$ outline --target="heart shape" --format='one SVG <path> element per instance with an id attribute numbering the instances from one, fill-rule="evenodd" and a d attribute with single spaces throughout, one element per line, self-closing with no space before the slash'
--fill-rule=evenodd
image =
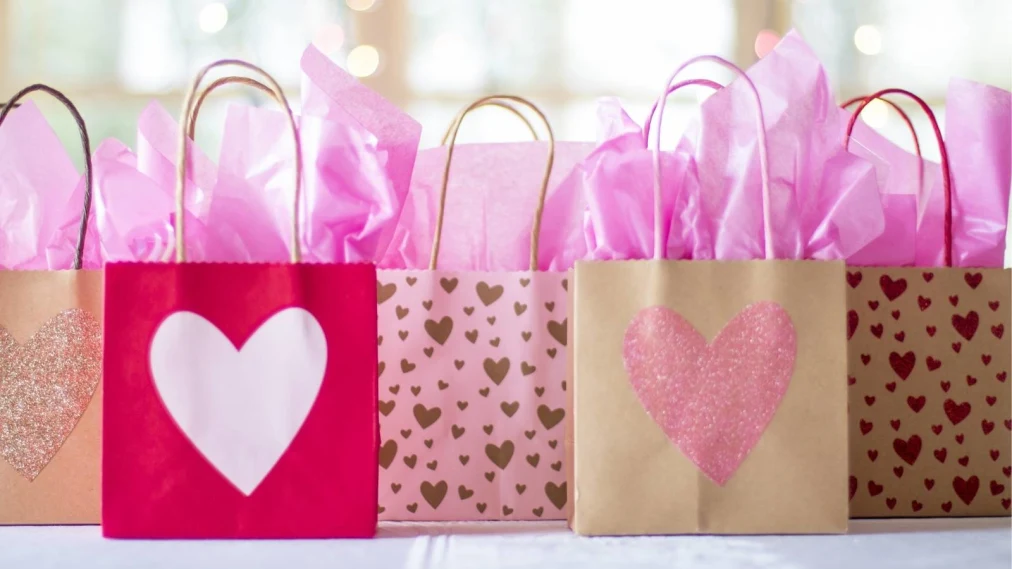
<path id="1" fill-rule="evenodd" d="M 280 310 L 264 322 L 239 349 L 213 324 L 200 315 L 186 311 L 172 313 L 159 325 L 152 340 L 149 359 L 154 385 L 167 410 L 180 429 L 209 463 L 246 496 L 252 494 L 285 452 L 306 420 L 322 385 L 327 361 L 327 342 L 322 328 L 314 316 L 305 309 L 294 307 Z"/>
<path id="2" fill-rule="evenodd" d="M 748 306 L 728 322 L 710 344 L 682 315 L 666 307 L 656 306 L 641 310 L 632 320 L 625 333 L 623 354 L 625 368 L 634 391 L 650 417 L 659 425 L 666 435 L 710 480 L 722 486 L 729 480 L 760 439 L 788 389 L 796 357 L 796 331 L 787 312 L 776 302 L 760 302 Z"/>
<path id="3" fill-rule="evenodd" d="M 0 454 L 17 472 L 32 482 L 49 463 L 76 426 L 91 400 L 101 376 L 102 329 L 96 319 L 83 309 L 69 309 L 48 320 L 25 344 L 19 344 L 9 332 L 0 327 Z"/>

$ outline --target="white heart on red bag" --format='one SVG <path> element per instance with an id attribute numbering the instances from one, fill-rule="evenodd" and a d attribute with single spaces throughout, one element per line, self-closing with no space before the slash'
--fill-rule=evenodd
<path id="1" fill-rule="evenodd" d="M 216 326 L 200 315 L 186 311 L 174 312 L 160 324 L 152 340 L 149 360 L 155 387 L 169 413 L 181 430 L 207 460 L 245 496 L 252 494 L 285 452 L 305 421 L 322 385 L 327 359 L 327 342 L 321 326 L 312 314 L 301 308 L 286 308 L 272 315 L 238 349 Z"/>

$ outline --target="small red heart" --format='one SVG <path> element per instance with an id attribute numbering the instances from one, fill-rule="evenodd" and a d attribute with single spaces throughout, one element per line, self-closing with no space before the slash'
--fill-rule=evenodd
<path id="1" fill-rule="evenodd" d="M 984 419 L 981 424 L 982 426 L 982 430 L 985 435 L 990 434 L 995 427 L 995 423 Z"/>
<path id="2" fill-rule="evenodd" d="M 979 488 L 979 480 L 977 476 L 972 476 L 968 479 L 964 480 L 962 477 L 956 476 L 953 481 L 953 488 L 958 496 L 965 504 L 970 505 L 976 494 Z"/>
<path id="3" fill-rule="evenodd" d="M 997 400 L 998 399 L 994 396 L 986 396 L 986 401 L 989 406 L 994 406 Z"/>
<path id="4" fill-rule="evenodd" d="M 1006 466 L 1002 468 L 1003 474 L 1008 478 L 1012 478 L 1012 466 Z"/>
<path id="5" fill-rule="evenodd" d="M 864 399 L 867 405 L 870 406 L 874 404 L 875 402 L 875 397 L 873 396 L 865 396 Z"/>
<path id="6" fill-rule="evenodd" d="M 1000 305 L 1000 301 L 989 301 L 988 304 L 991 310 L 996 312 Z"/>
<path id="7" fill-rule="evenodd" d="M 867 421 L 861 418 L 859 426 L 862 435 L 866 435 L 873 430 L 873 423 Z"/>
<path id="8" fill-rule="evenodd" d="M 883 331 L 883 324 L 878 324 L 876 325 L 871 325 L 870 329 L 873 335 L 877 338 L 881 338 Z"/>
<path id="9" fill-rule="evenodd" d="M 904 472 L 904 468 L 902 466 L 898 466 L 893 468 L 894 475 L 898 478 L 901 478 Z"/>
<path id="10" fill-rule="evenodd" d="M 871 358 L 870 355 L 866 354 L 861 354 L 861 358 L 863 365 L 867 366 L 870 362 Z"/>
<path id="11" fill-rule="evenodd" d="M 947 454 L 947 450 L 944 448 L 934 450 L 934 456 L 940 463 L 944 463 L 946 459 Z"/>
<path id="12" fill-rule="evenodd" d="M 924 272 L 923 271 L 922 276 L 925 282 L 929 282 L 933 279 L 934 275 L 932 272 Z"/>
<path id="13" fill-rule="evenodd" d="M 899 438 L 894 440 L 893 445 L 894 450 L 899 457 L 905 462 L 911 465 L 915 464 L 921 450 L 922 442 L 919 436 L 915 434 L 911 436 L 907 441 Z"/>
<path id="14" fill-rule="evenodd" d="M 968 374 L 966 378 L 968 386 L 972 386 L 976 384 L 977 382 L 977 378 L 973 376 L 969 375 Z"/>
<path id="15" fill-rule="evenodd" d="M 1007 373 L 1004 371 L 1001 372 L 996 374 L 996 379 L 1000 382 L 1004 383 L 1006 381 L 1007 377 Z"/>
<path id="16" fill-rule="evenodd" d="M 921 311 L 923 311 L 930 307 L 931 303 L 931 299 L 922 296 L 918 296 L 918 304 Z"/>
<path id="17" fill-rule="evenodd" d="M 894 333 L 894 338 L 899 342 L 903 342 L 905 338 L 905 331 L 901 331 L 895 334 Z"/>
<path id="18" fill-rule="evenodd" d="M 848 376 L 848 385 L 854 385 L 856 382 L 856 378 L 853 376 Z"/>
<path id="19" fill-rule="evenodd" d="M 1004 328 L 1003 324 L 999 324 L 991 327 L 991 331 L 994 336 L 999 339 L 1003 338 Z"/>
<path id="20" fill-rule="evenodd" d="M 943 404 L 943 408 L 947 416 L 954 426 L 962 421 L 970 414 L 971 406 L 969 402 L 965 402 L 958 404 L 951 399 L 947 399 Z"/>
<path id="21" fill-rule="evenodd" d="M 951 386 L 950 382 L 948 381 L 941 381 L 940 383 L 941 387 L 944 392 L 948 392 Z"/>
<path id="22" fill-rule="evenodd" d="M 877 496 L 883 491 L 884 487 L 870 480 L 868 483 L 868 490 L 870 496 Z"/>
<path id="23" fill-rule="evenodd" d="M 981 357 L 982 362 L 986 367 L 991 361 L 991 355 L 989 354 L 983 354 Z"/>
<path id="24" fill-rule="evenodd" d="M 1001 502 L 1004 509 L 1009 510 L 1012 505 L 1012 499 L 1002 499 Z"/>
<path id="25" fill-rule="evenodd" d="M 937 435 L 938 435 L 942 432 L 943 428 L 943 426 L 939 424 L 940 425 L 932 425 L 932 431 Z"/>
<path id="26" fill-rule="evenodd" d="M 960 335 L 968 341 L 972 340 L 979 325 L 979 316 L 976 312 L 971 310 L 965 317 L 958 314 L 954 314 L 951 319 L 952 326 Z"/>
<path id="27" fill-rule="evenodd" d="M 856 492 L 858 486 L 858 482 L 855 476 L 849 476 L 849 499 L 852 500 Z"/>
<path id="28" fill-rule="evenodd" d="M 926 360 L 926 366 L 929 371 L 934 371 L 940 368 L 942 364 L 941 361 L 929 356 Z"/>
<path id="29" fill-rule="evenodd" d="M 952 348 L 955 353 L 959 353 L 961 350 L 961 342 L 955 342 L 951 344 Z"/>
<path id="30" fill-rule="evenodd" d="M 924 481 L 925 488 L 928 490 L 932 489 L 934 485 L 934 479 L 926 478 Z"/>
<path id="31" fill-rule="evenodd" d="M 861 272 L 847 272 L 847 282 L 852 288 L 856 288 L 861 282 L 863 277 Z"/>
<path id="32" fill-rule="evenodd" d="M 963 444 L 964 440 L 964 435 L 960 433 L 955 436 L 955 439 L 958 444 Z"/>
<path id="33" fill-rule="evenodd" d="M 936 331 L 936 327 L 934 326 L 926 326 L 926 331 L 929 336 L 932 337 L 935 335 Z"/>
<path id="34" fill-rule="evenodd" d="M 898 431 L 900 427 L 901 423 L 901 421 L 897 419 L 893 420 L 890 420 L 890 424 L 895 431 Z"/>
<path id="35" fill-rule="evenodd" d="M 900 318 L 901 312 L 898 310 L 893 310 L 891 313 L 891 314 L 894 319 L 894 320 L 898 320 Z"/>
<path id="36" fill-rule="evenodd" d="M 965 273 L 964 278 L 965 282 L 969 285 L 971 289 L 976 289 L 980 284 L 982 282 L 983 276 L 981 273 Z"/>
<path id="37" fill-rule="evenodd" d="M 958 458 L 958 463 L 964 467 L 968 466 L 969 458 L 969 456 L 965 456 L 959 459 Z"/>
<path id="38" fill-rule="evenodd" d="M 858 313 L 854 310 L 849 310 L 847 317 L 848 333 L 847 337 L 849 341 L 853 336 L 858 326 L 859 322 L 859 318 Z"/>
<path id="39" fill-rule="evenodd" d="M 895 498 L 888 498 L 887 497 L 886 502 L 887 507 L 891 510 L 895 508 L 897 502 Z"/>
<path id="40" fill-rule="evenodd" d="M 947 513 L 951 512 L 952 504 L 951 502 L 945 502 L 941 504 L 942 509 Z"/>
<path id="41" fill-rule="evenodd" d="M 1005 491 L 1005 486 L 1001 484 L 996 481 L 992 480 L 990 483 L 990 490 L 992 495 L 998 495 Z"/>
<path id="42" fill-rule="evenodd" d="M 890 302 L 895 300 L 904 293 L 907 287 L 907 282 L 905 279 L 901 278 L 894 280 L 887 275 L 882 275 L 879 281 L 881 289 Z"/>
<path id="43" fill-rule="evenodd" d="M 921 503 L 916 500 L 913 500 L 911 505 L 912 509 L 913 512 L 917 512 L 921 510 L 923 506 Z"/>
<path id="44" fill-rule="evenodd" d="M 1012 420 L 1005 420 L 1004 423 L 1005 427 L 1009 430 L 1012 430 Z"/>
<path id="45" fill-rule="evenodd" d="M 873 449 L 867 452 L 867 454 L 871 462 L 873 462 L 877 459 L 878 455 L 878 451 Z"/>
<path id="46" fill-rule="evenodd" d="M 993 461 L 997 461 L 1000 456 L 1000 451 L 997 449 L 991 449 L 990 452 L 990 457 L 991 457 Z"/>
<path id="47" fill-rule="evenodd" d="M 953 306 L 957 306 L 959 301 L 959 299 L 958 295 L 950 295 L 949 298 L 950 304 Z"/>
<path id="48" fill-rule="evenodd" d="M 922 409 L 926 403 L 926 397 L 922 395 L 918 397 L 909 396 L 907 399 L 908 406 L 916 413 Z"/>
<path id="49" fill-rule="evenodd" d="M 902 355 L 902 356 L 896 352 L 891 352 L 889 358 L 890 364 L 893 370 L 902 380 L 906 380 L 913 371 L 916 361 L 916 356 L 911 350 Z"/>
<path id="50" fill-rule="evenodd" d="M 874 311 L 878 309 L 879 303 L 880 302 L 872 300 L 874 301 L 868 301 L 868 305 L 871 310 Z"/>
<path id="51" fill-rule="evenodd" d="M 885 386 L 887 390 L 891 392 L 895 392 L 896 387 L 896 383 L 894 382 L 890 382 L 885 385 Z"/>

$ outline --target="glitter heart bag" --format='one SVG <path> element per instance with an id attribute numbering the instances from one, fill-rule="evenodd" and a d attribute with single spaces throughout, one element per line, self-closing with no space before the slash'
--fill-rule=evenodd
<path id="1" fill-rule="evenodd" d="M 287 202 L 279 207 L 289 220 L 283 235 L 273 235 L 261 216 L 249 215 L 249 229 L 286 243 L 289 262 L 186 262 L 185 180 L 189 159 L 177 162 L 174 224 L 175 262 L 108 263 L 105 282 L 105 337 L 102 487 L 102 523 L 104 536 L 123 538 L 307 538 L 372 537 L 376 526 L 377 443 L 376 370 L 376 272 L 372 263 L 302 262 L 305 235 L 300 229 L 303 172 L 300 131 L 279 85 L 259 68 L 244 62 L 226 59 L 203 68 L 186 94 L 177 142 L 183 158 L 199 81 L 214 67 L 232 65 L 262 75 L 283 111 L 284 130 L 255 130 L 259 145 L 268 145 L 273 134 L 296 150 Z M 236 212 L 251 213 L 250 201 L 228 205 Z M 220 198 L 230 180 L 220 176 L 216 188 Z M 237 195 L 244 186 L 238 183 L 227 191 Z"/>
<path id="2" fill-rule="evenodd" d="M 805 134 L 778 104 L 765 109 L 749 76 L 723 59 L 703 55 L 677 69 L 662 94 L 686 66 L 700 60 L 718 63 L 742 76 L 704 102 L 696 141 L 684 136 L 674 153 L 654 150 L 650 159 L 618 153 L 600 168 L 626 173 L 610 186 L 590 186 L 590 217 L 595 238 L 612 241 L 653 226 L 653 259 L 635 255 L 650 239 L 633 239 L 609 261 L 577 261 L 571 281 L 570 352 L 571 415 L 567 458 L 573 511 L 569 522 L 577 533 L 589 535 L 716 533 L 838 533 L 847 529 L 847 449 L 845 311 L 844 264 L 828 252 L 855 245 L 835 235 L 820 237 L 818 231 L 852 196 L 877 190 L 872 179 L 844 186 L 827 183 L 825 209 L 802 208 L 808 184 L 790 182 L 795 171 L 822 173 L 823 166 L 803 163 Z M 871 167 L 857 160 L 848 166 L 868 177 Z M 666 95 L 661 98 L 657 125 L 662 124 Z M 831 260 L 811 260 L 814 250 Z M 767 136 L 775 137 L 778 146 L 767 146 Z M 783 155 L 769 156 L 768 148 L 777 148 Z M 835 111 L 835 102 L 816 100 Z"/>
<path id="3" fill-rule="evenodd" d="M 89 268 L 97 263 L 93 254 L 97 247 L 86 230 L 91 207 L 92 177 L 90 146 L 84 122 L 74 105 L 61 92 L 44 85 L 32 85 L 15 94 L 0 112 L 0 198 L 5 203 L 0 220 L 0 403 L 0 524 L 95 524 L 99 522 L 102 311 L 102 272 Z M 85 174 L 82 180 L 51 128 L 31 102 L 14 108 L 23 97 L 37 91 L 48 93 L 68 108 L 78 126 L 84 153 Z"/>

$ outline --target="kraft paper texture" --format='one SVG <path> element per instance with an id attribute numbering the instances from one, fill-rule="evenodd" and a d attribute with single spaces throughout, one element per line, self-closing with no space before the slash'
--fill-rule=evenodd
<path id="1" fill-rule="evenodd" d="M 846 531 L 848 516 L 847 412 L 844 265 L 836 262 L 763 261 L 739 262 L 622 261 L 577 263 L 572 280 L 571 332 L 572 440 L 566 442 L 571 454 L 573 511 L 570 522 L 577 534 L 595 535 L 710 533 L 748 534 L 771 533 L 836 533 Z M 679 313 L 709 341 L 746 306 L 761 301 L 775 301 L 787 311 L 796 331 L 797 345 L 795 365 L 789 386 L 761 439 L 723 488 L 699 472 L 647 414 L 632 388 L 623 364 L 623 340 L 627 327 L 641 309 L 660 304 Z"/>
<path id="2" fill-rule="evenodd" d="M 29 481 L 6 462 L 0 458 L 0 524 L 98 524 L 100 520 L 100 453 L 101 387 L 99 383 L 84 414 L 53 458 L 33 481 Z M 68 271 L 0 271 L 0 325 L 23 347 L 43 325 L 64 311 L 77 308 L 85 310 L 100 324 L 102 320 L 102 272 L 92 270 Z M 4 375 L 0 370 L 0 393 L 4 388 Z"/>

